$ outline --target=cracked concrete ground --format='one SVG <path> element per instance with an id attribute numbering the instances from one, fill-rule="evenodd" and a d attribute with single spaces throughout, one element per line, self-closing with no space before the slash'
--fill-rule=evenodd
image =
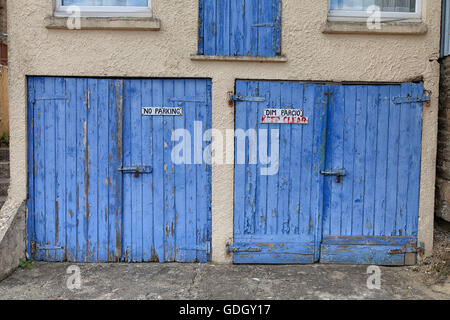
<path id="1" fill-rule="evenodd" d="M 0 299 L 138 299 L 142 300 L 175 299 L 221 299 L 225 300 L 256 299 L 286 299 L 291 300 L 316 299 L 450 299 L 450 295 L 432 290 L 419 281 L 413 271 L 403 267 L 381 267 L 381 289 L 369 290 L 367 286 L 367 266 L 331 265 L 289 265 L 281 266 L 269 265 L 265 266 L 197 264 L 76 264 L 80 268 L 82 285 L 80 289 L 72 291 L 68 289 L 66 284 L 68 279 L 67 268 L 74 264 L 60 263 L 46 263 L 34 262 L 31 269 L 19 269 L 8 278 L 0 282 Z"/>

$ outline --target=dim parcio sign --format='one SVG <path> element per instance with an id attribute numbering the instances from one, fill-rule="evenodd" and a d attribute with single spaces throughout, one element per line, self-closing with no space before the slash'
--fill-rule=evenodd
<path id="1" fill-rule="evenodd" d="M 261 123 L 266 124 L 308 124 L 308 118 L 303 116 L 303 110 L 299 109 L 264 109 L 264 115 L 261 120 Z"/>
<path id="2" fill-rule="evenodd" d="M 182 116 L 183 114 L 183 108 L 179 107 L 142 107 L 142 115 L 145 116 Z"/>

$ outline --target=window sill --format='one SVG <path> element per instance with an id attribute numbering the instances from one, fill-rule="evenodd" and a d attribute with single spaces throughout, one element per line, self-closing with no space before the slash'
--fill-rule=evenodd
<path id="1" fill-rule="evenodd" d="M 387 34 L 410 35 L 423 35 L 427 33 L 428 29 L 427 25 L 422 22 L 381 22 L 381 29 L 369 29 L 366 22 L 359 22 L 337 21 L 327 21 L 322 25 L 321 29 L 322 33 L 329 34 L 381 34 L 385 35 Z"/>
<path id="2" fill-rule="evenodd" d="M 161 27 L 161 23 L 159 19 L 151 18 L 147 17 L 143 18 L 139 17 L 126 17 L 121 18 L 109 17 L 102 18 L 94 17 L 82 17 L 80 20 L 80 26 L 79 30 L 116 30 L 159 31 Z M 69 18 L 72 25 L 73 18 L 49 16 L 45 18 L 44 22 L 46 29 L 55 29 L 78 30 L 68 26 Z"/>
<path id="3" fill-rule="evenodd" d="M 244 56 L 220 56 L 204 55 L 200 55 L 194 54 L 190 57 L 192 61 L 217 61 L 240 62 L 259 62 L 264 63 L 268 62 L 273 63 L 284 63 L 288 61 L 288 60 L 285 56 L 267 57 Z"/>

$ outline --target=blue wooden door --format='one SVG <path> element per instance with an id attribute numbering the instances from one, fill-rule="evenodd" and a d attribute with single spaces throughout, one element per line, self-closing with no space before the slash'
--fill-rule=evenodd
<path id="1" fill-rule="evenodd" d="M 236 138 L 234 229 L 234 245 L 231 249 L 234 253 L 234 263 L 312 263 L 319 260 L 321 230 L 321 217 L 323 201 L 323 177 L 320 173 L 325 164 L 325 148 L 327 105 L 326 86 L 318 84 L 305 84 L 296 82 L 254 81 L 237 81 L 236 86 L 237 100 L 235 110 L 235 126 L 237 131 L 242 130 L 248 133 L 248 139 Z M 262 121 L 267 109 L 286 109 L 303 110 L 303 116 L 308 118 L 308 124 L 269 124 Z M 275 153 L 279 153 L 278 166 L 272 162 L 270 173 L 265 170 L 268 166 L 267 155 L 276 157 Z"/>
<path id="2" fill-rule="evenodd" d="M 123 184 L 123 260 L 131 262 L 151 261 L 168 262 L 207 262 L 210 256 L 211 222 L 211 166 L 205 164 L 202 157 L 206 144 L 201 134 L 211 128 L 211 81 L 203 79 L 181 79 L 177 80 L 168 79 L 124 80 L 124 111 L 123 168 L 139 167 L 144 171 L 137 175 L 132 170 L 128 172 L 124 171 Z M 182 115 L 168 116 L 143 116 L 142 106 L 150 107 L 181 108 Z M 183 142 L 186 149 L 177 154 L 183 156 L 183 161 L 174 160 L 172 154 L 178 144 Z M 172 134 L 186 130 L 187 134 L 184 141 L 172 139 Z"/>
<path id="3" fill-rule="evenodd" d="M 328 263 L 379 264 L 394 265 L 401 265 L 405 263 L 405 253 L 415 252 L 417 246 L 422 128 L 422 107 L 423 85 L 407 83 L 400 85 L 338 85 L 329 87 L 330 94 L 326 159 L 326 170 L 333 172 L 345 171 L 346 175 L 339 179 L 335 176 L 327 176 L 324 185 L 324 194 L 323 239 L 321 251 L 321 261 Z"/>
<path id="4" fill-rule="evenodd" d="M 175 165 L 171 160 L 171 152 L 176 141 L 172 142 L 172 133 L 177 129 L 185 129 L 198 143 L 182 142 L 193 149 L 186 153 L 203 155 L 205 144 L 202 133 L 211 126 L 211 80 L 128 80 L 45 77 L 29 77 L 28 82 L 28 229 L 28 252 L 35 260 L 85 262 L 142 261 L 155 261 L 206 262 L 210 256 L 211 220 L 211 167 L 203 164 L 203 157 Z M 183 116 L 162 116 L 144 117 L 141 110 L 145 107 L 182 107 Z"/>
<path id="5" fill-rule="evenodd" d="M 28 82 L 28 163 L 28 253 L 36 260 L 86 262 L 103 261 L 118 261 L 121 257 L 121 175 L 117 170 L 121 162 L 121 116 L 122 80 L 65 78 L 55 77 L 29 77 Z"/>
<path id="6" fill-rule="evenodd" d="M 261 142 L 272 137 L 271 135 L 258 130 L 256 142 L 249 139 L 244 146 L 236 137 L 234 246 L 229 249 L 234 252 L 235 263 L 335 263 L 401 265 L 410 262 L 417 249 L 421 151 L 423 88 L 422 84 L 382 85 L 326 85 L 291 82 L 269 82 L 237 81 L 236 86 L 236 129 L 256 129 L 279 130 L 279 168 L 275 175 L 261 176 L 262 162 L 254 158 L 262 151 L 267 154 L 267 147 L 261 151 Z M 263 123 L 264 110 L 279 109 L 303 109 L 303 117 L 308 117 L 308 123 L 272 124 Z M 238 154 L 242 148 L 246 150 L 244 162 L 240 163 Z"/>

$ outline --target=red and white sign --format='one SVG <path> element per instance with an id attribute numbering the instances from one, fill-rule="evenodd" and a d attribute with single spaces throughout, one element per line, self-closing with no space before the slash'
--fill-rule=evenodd
<path id="1" fill-rule="evenodd" d="M 264 115 L 261 120 L 261 123 L 266 124 L 308 124 L 308 118 L 303 116 L 303 110 L 297 109 L 264 109 Z"/>

